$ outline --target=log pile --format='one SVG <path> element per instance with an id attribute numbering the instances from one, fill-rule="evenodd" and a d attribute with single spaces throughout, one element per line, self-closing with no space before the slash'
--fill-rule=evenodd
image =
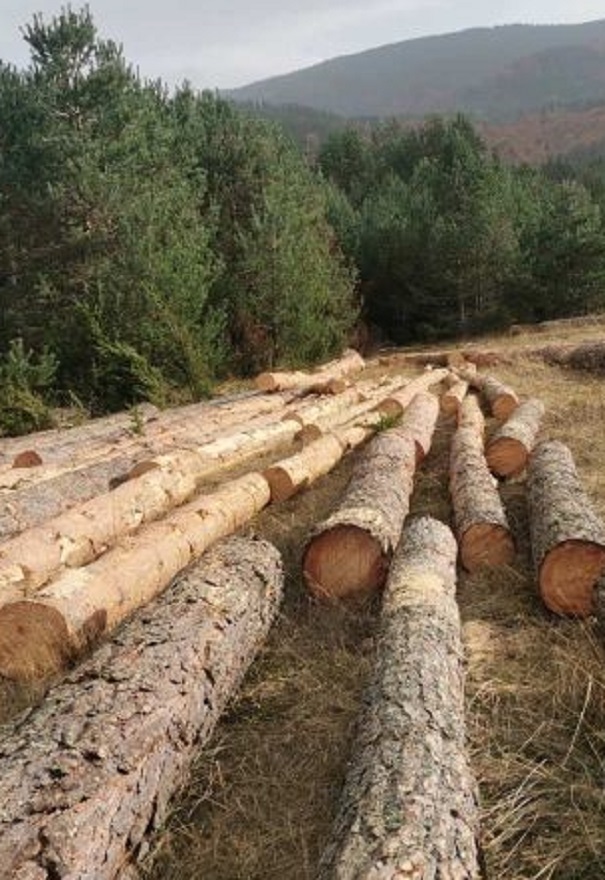
<path id="1" fill-rule="evenodd" d="M 480 877 L 476 789 L 465 748 L 463 652 L 455 593 L 456 569 L 456 543 L 449 529 L 431 518 L 420 518 L 406 526 L 385 589 L 374 674 L 364 702 L 367 707 L 359 724 L 357 742 L 330 842 L 321 861 L 321 880 L 349 880 L 353 878 L 456 878 L 470 880 Z"/>
<path id="2" fill-rule="evenodd" d="M 0 809 L 0 861 L 2 877 L 23 878 L 75 877 L 114 880 L 166 817 L 169 798 L 183 783 L 196 749 L 208 740 L 220 715 L 265 638 L 277 610 L 283 588 L 283 573 L 279 553 L 264 541 L 232 538 L 189 572 L 149 608 L 126 625 L 114 641 L 106 645 L 54 690 L 42 705 L 18 723 L 0 744 L 0 772 L 2 779 L 2 805 Z"/>
<path id="3" fill-rule="evenodd" d="M 558 441 L 548 441 L 539 444 L 530 456 L 528 471 L 528 498 L 532 552 L 537 571 L 539 588 L 543 601 L 550 610 L 558 614 L 583 617 L 595 612 L 595 587 L 605 568 L 605 526 L 595 512 L 581 484 L 571 452 L 564 444 Z"/>

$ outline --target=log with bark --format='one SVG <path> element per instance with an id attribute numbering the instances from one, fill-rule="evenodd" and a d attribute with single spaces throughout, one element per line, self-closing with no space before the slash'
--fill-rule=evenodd
<path id="1" fill-rule="evenodd" d="M 294 389 L 302 389 L 317 385 L 328 385 L 333 380 L 337 380 L 362 370 L 365 366 L 365 362 L 359 353 L 352 349 L 347 349 L 341 358 L 324 365 L 313 373 L 299 371 L 295 372 L 268 372 L 260 374 L 255 381 L 256 387 L 265 392 L 273 392 Z"/>
<path id="2" fill-rule="evenodd" d="M 416 448 L 416 458 L 417 466 L 420 465 L 430 450 L 439 412 L 439 401 L 435 395 L 427 391 L 420 391 L 413 398 L 404 412 L 398 427 L 401 431 L 406 433 L 413 438 Z"/>
<path id="3" fill-rule="evenodd" d="M 41 880 L 52 877 L 115 880 L 166 818 L 170 796 L 184 783 L 197 748 L 207 742 L 218 719 L 265 638 L 276 613 L 283 589 L 283 571 L 278 551 L 265 541 L 237 538 L 225 542 L 179 580 L 163 596 L 128 623 L 120 633 L 53 690 L 42 705 L 8 728 L 0 746 L 0 773 L 2 780 L 2 804 L 0 808 L 0 875 L 15 880 Z"/>
<path id="4" fill-rule="evenodd" d="M 440 400 L 441 410 L 446 416 L 456 416 L 458 413 L 469 388 L 469 383 L 462 379 L 457 378 L 455 382 L 443 393 Z"/>
<path id="5" fill-rule="evenodd" d="M 485 431 L 485 420 L 477 398 L 473 393 L 465 397 L 458 412 L 458 417 L 457 422 L 458 428 L 468 428 L 474 431 L 482 439 Z"/>
<path id="6" fill-rule="evenodd" d="M 464 670 L 459 613 L 455 599 L 456 543 L 448 527 L 428 517 L 411 521 L 405 528 L 385 587 L 374 671 L 364 699 L 365 709 L 358 725 L 358 736 L 331 838 L 322 858 L 319 875 L 322 880 L 360 880 L 364 878 L 408 878 L 412 880 L 473 880 L 480 877 L 476 788 L 465 747 L 464 692 Z"/>
<path id="7" fill-rule="evenodd" d="M 528 499 L 532 553 L 538 576 L 539 589 L 545 605 L 556 614 L 584 617 L 595 612 L 595 586 L 605 568 L 605 528 L 582 486 L 569 448 L 559 441 L 541 442 L 530 455 L 528 470 Z"/>
<path id="8" fill-rule="evenodd" d="M 461 560 L 464 568 L 471 572 L 482 566 L 497 566 L 511 563 L 514 557 L 514 543 L 495 481 L 488 468 L 483 451 L 483 440 L 478 431 L 471 427 L 462 427 L 457 429 L 452 439 L 450 459 L 450 491 L 453 504 L 455 528 L 459 543 Z"/>
<path id="9" fill-rule="evenodd" d="M 309 589 L 317 598 L 332 599 L 366 594 L 383 587 L 392 554 L 398 541 L 404 520 L 408 513 L 416 462 L 416 446 L 413 438 L 406 432 L 396 429 L 381 432 L 369 445 L 356 465 L 350 482 L 341 501 L 332 515 L 315 529 L 306 546 L 303 558 L 303 575 Z"/>
<path id="10" fill-rule="evenodd" d="M 216 541 L 233 533 L 270 502 L 270 491 L 267 481 L 259 474 L 252 473 L 225 484 L 213 494 L 199 497 L 162 520 L 150 524 L 87 566 L 66 570 L 31 598 L 9 603 L 0 608 L 0 675 L 15 681 L 41 678 L 60 668 L 112 630 L 131 613 L 157 596 L 181 570 L 197 559 Z"/>
<path id="11" fill-rule="evenodd" d="M 386 418 L 396 418 L 400 417 L 418 392 L 426 391 L 431 387 L 440 383 L 449 375 L 449 370 L 445 369 L 428 370 L 420 376 L 416 377 L 406 384 L 404 388 L 384 398 L 377 404 L 376 409 L 382 413 Z"/>
<path id="12" fill-rule="evenodd" d="M 516 408 L 509 419 L 501 426 L 489 440 L 486 450 L 486 456 L 488 464 L 493 473 L 505 477 L 517 475 L 525 469 L 529 455 L 535 444 L 541 421 L 545 413 L 545 407 L 542 401 L 536 398 L 531 398 Z"/>
<path id="13" fill-rule="evenodd" d="M 484 380 L 481 389 L 487 403 L 494 417 L 501 421 L 508 419 L 519 404 L 519 399 L 513 389 L 502 383 L 496 377 L 488 376 Z"/>

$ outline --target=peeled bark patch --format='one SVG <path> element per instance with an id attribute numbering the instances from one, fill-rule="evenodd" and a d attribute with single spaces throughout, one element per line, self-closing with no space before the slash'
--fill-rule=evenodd
<path id="1" fill-rule="evenodd" d="M 470 572 L 482 566 L 494 566 L 512 563 L 514 555 L 514 544 L 500 497 L 494 479 L 490 473 L 484 456 L 482 438 L 474 428 L 460 428 L 455 432 L 452 442 L 450 460 L 450 489 L 454 511 L 455 528 L 458 539 L 462 564 Z"/>
<path id="2" fill-rule="evenodd" d="M 409 510 L 409 501 L 413 486 L 416 452 L 414 440 L 406 433 L 398 429 L 380 433 L 370 444 L 355 468 L 348 487 L 336 511 L 315 530 L 306 547 L 303 560 L 303 574 L 309 590 L 321 598 L 338 598 L 368 593 L 383 586 L 391 557 L 400 535 L 404 520 Z"/>
<path id="3" fill-rule="evenodd" d="M 533 558 L 537 569 L 540 593 L 546 606 L 557 614 L 584 617 L 595 612 L 595 586 L 605 568 L 605 526 L 594 510 L 581 484 L 570 449 L 558 440 L 539 444 L 530 457 L 528 471 L 528 500 L 530 519 L 530 530 Z"/>
<path id="4" fill-rule="evenodd" d="M 465 748 L 463 657 L 459 616 L 455 598 L 456 543 L 448 527 L 430 518 L 421 518 L 406 524 L 385 589 L 374 673 L 364 701 L 365 710 L 359 722 L 358 737 L 331 839 L 321 861 L 320 880 L 378 880 L 384 878 L 415 880 L 471 880 L 480 876 L 478 861 L 478 815 L 475 786 Z"/>
<path id="5" fill-rule="evenodd" d="M 399 426 L 399 430 L 408 434 L 413 438 L 416 446 L 416 460 L 418 465 L 422 462 L 430 450 L 439 412 L 439 401 L 433 393 L 420 391 L 416 394 L 402 416 Z"/>
<path id="6" fill-rule="evenodd" d="M 525 469 L 529 455 L 535 443 L 546 408 L 540 399 L 532 398 L 516 408 L 509 419 L 497 430 L 487 445 L 486 456 L 490 469 L 499 476 L 512 476 L 520 473 Z"/>
<path id="7" fill-rule="evenodd" d="M 215 543 L 235 531 L 270 502 L 269 485 L 260 474 L 252 473 L 227 483 L 212 495 L 199 497 L 165 519 L 146 526 L 134 537 L 127 539 L 89 565 L 68 570 L 30 599 L 7 604 L 0 609 L 0 675 L 15 681 L 43 677 L 63 666 L 66 656 L 81 653 L 113 629 L 131 613 L 157 596 L 178 573 Z M 42 628 L 45 632 L 43 652 L 39 648 L 38 635 Z"/>
<path id="8" fill-rule="evenodd" d="M 2 805 L 0 809 L 0 872 L 5 878 L 88 878 L 114 880 L 144 841 L 165 820 L 169 799 L 184 781 L 195 750 L 209 739 L 215 724 L 269 630 L 281 597 L 284 578 L 279 553 L 267 541 L 231 539 L 213 552 L 153 604 L 124 627 L 119 635 L 53 690 L 42 705 L 14 727 L 0 743 L 0 772 L 2 780 Z"/>

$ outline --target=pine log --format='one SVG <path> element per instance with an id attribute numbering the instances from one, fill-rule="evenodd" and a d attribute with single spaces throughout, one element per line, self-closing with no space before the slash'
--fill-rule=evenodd
<path id="1" fill-rule="evenodd" d="M 213 494 L 199 497 L 164 519 L 146 526 L 138 533 L 85 567 L 65 570 L 60 576 L 29 599 L 11 602 L 0 608 L 0 676 L 15 680 L 42 678 L 61 667 L 113 629 L 132 612 L 150 601 L 163 590 L 178 573 L 218 540 L 233 533 L 270 502 L 270 491 L 267 481 L 259 474 L 252 473 L 226 484 Z"/>
<path id="2" fill-rule="evenodd" d="M 469 388 L 469 383 L 461 379 L 457 379 L 442 395 L 440 403 L 442 412 L 448 416 L 457 415 Z"/>
<path id="3" fill-rule="evenodd" d="M 497 430 L 488 443 L 486 451 L 486 456 L 488 464 L 493 473 L 503 477 L 513 476 L 520 473 L 525 469 L 529 455 L 534 446 L 539 430 L 541 421 L 545 413 L 545 407 L 542 401 L 536 398 L 531 398 L 516 408 L 509 419 Z"/>
<path id="4" fill-rule="evenodd" d="M 313 532 L 305 548 L 303 560 L 303 574 L 309 590 L 318 597 L 328 599 L 363 595 L 383 587 L 392 554 L 398 541 L 404 520 L 409 510 L 409 500 L 412 491 L 416 457 L 416 448 L 413 438 L 397 428 L 380 433 L 373 439 L 356 465 L 349 485 L 336 511 Z"/>
<path id="5" fill-rule="evenodd" d="M 489 471 L 483 452 L 482 436 L 473 428 L 457 428 L 452 440 L 450 460 L 450 490 L 453 504 L 455 528 L 459 542 L 461 561 L 465 569 L 471 572 L 482 566 L 497 566 L 511 563 L 514 556 L 514 544 L 500 497 L 493 478 Z"/>
<path id="6" fill-rule="evenodd" d="M 401 431 L 406 433 L 413 438 L 416 448 L 416 464 L 420 465 L 430 450 L 439 412 L 439 401 L 435 395 L 427 391 L 420 391 L 415 395 L 403 414 L 399 427 Z"/>
<path id="7" fill-rule="evenodd" d="M 312 373 L 300 372 L 268 372 L 260 374 L 255 381 L 256 387 L 265 392 L 273 392 L 294 389 L 302 389 L 318 385 L 324 385 L 364 369 L 365 363 L 360 354 L 352 349 L 348 349 L 341 358 L 324 365 L 318 370 Z"/>
<path id="8" fill-rule="evenodd" d="M 477 398 L 473 393 L 465 397 L 458 412 L 458 418 L 457 422 L 458 428 L 468 428 L 476 432 L 476 434 L 482 439 L 485 431 L 485 420 Z"/>
<path id="9" fill-rule="evenodd" d="M 605 570 L 605 526 L 594 510 L 582 486 L 570 450 L 560 441 L 541 442 L 530 455 L 528 470 L 528 499 L 532 553 L 538 576 L 539 589 L 545 605 L 556 614 L 583 617 L 595 612 L 595 586 L 600 576 Z"/>
<path id="10" fill-rule="evenodd" d="M 507 420 L 512 414 L 519 404 L 519 400 L 513 389 L 503 384 L 496 378 L 492 376 L 487 376 L 484 381 L 481 390 L 494 417 L 501 421 Z"/>
<path id="11" fill-rule="evenodd" d="M 464 666 L 459 615 L 455 599 L 456 543 L 448 527 L 428 517 L 411 521 L 404 529 L 384 593 L 374 671 L 364 699 L 365 709 L 359 723 L 357 740 L 332 834 L 320 864 L 320 880 L 378 880 L 382 878 L 407 878 L 411 880 L 475 880 L 481 876 L 478 854 L 478 813 L 476 789 L 465 747 L 464 692 Z"/>
<path id="12" fill-rule="evenodd" d="M 0 774 L 3 782 L 0 814 L 0 874 L 18 880 L 56 877 L 95 880 L 114 880 L 165 820 L 170 798 L 186 780 L 196 750 L 208 741 L 217 721 L 269 631 L 283 591 L 283 573 L 279 553 L 265 541 L 238 538 L 225 542 L 174 584 L 160 599 L 133 619 L 108 643 L 52 691 L 43 704 L 8 730 L 0 745 Z"/>
<path id="13" fill-rule="evenodd" d="M 440 383 L 448 376 L 449 370 L 445 369 L 427 370 L 420 376 L 416 377 L 407 384 L 404 388 L 381 400 L 376 407 L 386 418 L 396 418 L 400 417 L 418 392 L 422 391 L 426 391 L 432 386 Z"/>
<path id="14" fill-rule="evenodd" d="M 355 406 L 359 401 L 359 391 L 355 388 L 351 388 L 342 393 L 325 400 L 314 401 L 287 411 L 282 417 L 282 421 L 295 421 L 302 427 L 311 424 L 315 424 L 322 420 L 329 419 Z"/>
<path id="15" fill-rule="evenodd" d="M 302 452 L 276 463 L 265 470 L 263 475 L 269 484 L 271 491 L 271 502 L 279 502 L 286 500 L 312 483 L 319 477 L 327 473 L 339 462 L 343 455 L 343 447 L 336 436 L 332 434 L 327 434 L 304 448 Z"/>
<path id="16" fill-rule="evenodd" d="M 176 450 L 169 454 L 141 462 L 130 474 L 131 478 L 110 492 L 105 492 L 35 528 L 29 529 L 0 546 L 0 605 L 23 598 L 44 585 L 62 569 L 86 565 L 115 544 L 119 539 L 136 531 L 142 524 L 152 522 L 192 497 L 201 481 L 249 459 L 259 452 L 273 451 L 291 442 L 298 429 L 293 422 L 276 422 L 226 436 L 192 450 Z"/>

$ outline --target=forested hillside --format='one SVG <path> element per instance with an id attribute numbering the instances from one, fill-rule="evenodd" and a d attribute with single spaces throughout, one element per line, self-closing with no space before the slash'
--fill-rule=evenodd
<path id="1" fill-rule="evenodd" d="M 494 122 L 510 121 L 520 114 L 547 107 L 551 109 L 583 101 L 602 100 L 605 94 L 605 20 L 575 25 L 513 25 L 491 28 L 481 28 L 405 41 L 334 59 L 285 75 L 268 79 L 234 90 L 230 94 L 236 101 L 260 101 L 272 104 L 298 104 L 351 117 L 362 116 L 387 117 L 405 115 L 418 118 L 428 114 L 461 112 Z"/>
<path id="2" fill-rule="evenodd" d="M 411 130 L 397 124 L 337 130 L 318 149 L 300 151 L 278 126 L 186 85 L 171 93 L 159 82 L 142 82 L 114 44 L 99 38 L 89 12 L 66 11 L 48 24 L 38 17 L 23 32 L 31 50 L 31 64 L 23 71 L 0 65 L 0 427 L 7 434 L 47 426 L 53 406 L 77 405 L 95 413 L 114 410 L 147 399 L 162 405 L 201 397 L 224 375 L 244 376 L 271 366 L 309 364 L 342 349 L 358 321 L 374 341 L 430 340 L 525 321 L 581 313 L 605 306 L 605 237 L 601 212 L 605 188 L 598 168 L 578 182 L 574 167 L 550 168 L 548 173 L 505 167 L 491 155 L 467 119 L 437 120 Z"/>

